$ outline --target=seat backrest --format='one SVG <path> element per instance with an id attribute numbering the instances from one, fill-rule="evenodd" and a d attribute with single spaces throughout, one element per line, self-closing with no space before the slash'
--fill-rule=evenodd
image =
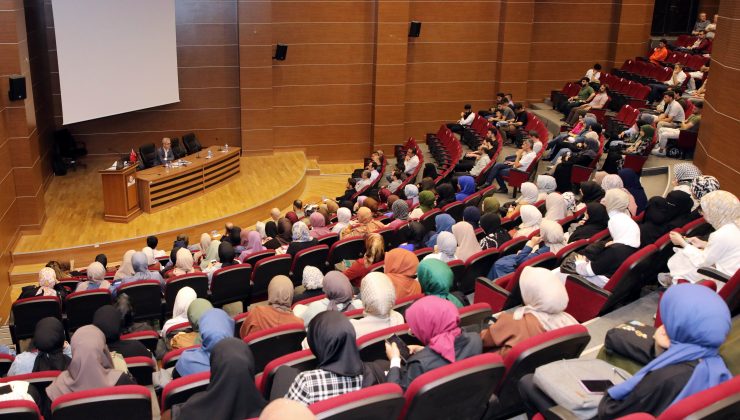
<path id="1" fill-rule="evenodd" d="M 63 395 L 54 400 L 51 405 L 51 420 L 70 420 L 90 417 L 90 413 L 105 413 L 105 419 L 120 420 L 136 418 L 141 419 L 147 419 L 152 417 L 151 393 L 146 387 L 139 385 L 125 385 L 75 392 Z"/>
<path id="2" fill-rule="evenodd" d="M 238 264 L 222 268 L 213 272 L 210 288 L 211 292 L 211 301 L 213 305 L 219 307 L 225 304 L 241 301 L 246 304 L 250 296 L 251 290 L 250 284 L 252 268 L 249 264 Z"/>
<path id="3" fill-rule="evenodd" d="M 189 349 L 201 347 L 198 345 L 194 346 L 186 347 L 170 351 L 165 354 L 162 359 L 162 367 L 166 369 L 171 368 L 169 367 L 174 367 L 183 352 Z"/>
<path id="4" fill-rule="evenodd" d="M 425 248 L 421 248 L 414 250 L 414 253 L 420 261 L 425 257 L 430 254 L 434 252 L 434 249 L 431 247 L 423 247 Z"/>
<path id="5" fill-rule="evenodd" d="M 727 303 L 732 315 L 735 316 L 740 310 L 740 269 L 738 269 L 730 279 L 726 283 L 718 293 L 725 301 Z"/>
<path id="6" fill-rule="evenodd" d="M 480 325 L 486 319 L 492 315 L 492 307 L 487 303 L 474 303 L 474 304 L 460 308 L 459 311 L 460 317 L 460 321 L 459 325 L 462 327 Z"/>
<path id="7" fill-rule="evenodd" d="M 59 298 L 55 296 L 35 296 L 29 298 L 19 299 L 14 302 L 11 308 L 13 319 L 11 331 L 13 335 L 13 339 L 16 345 L 18 340 L 29 338 L 33 336 L 36 324 L 40 320 L 46 317 L 54 317 L 61 320 L 62 318 L 61 303 Z"/>
<path id="8" fill-rule="evenodd" d="M 15 358 L 13 355 L 2 353 L 0 353 L 0 377 L 5 376 L 9 370 Z"/>
<path id="9" fill-rule="evenodd" d="M 157 369 L 156 362 L 150 357 L 138 356 L 136 357 L 129 357 L 124 359 L 125 362 L 130 374 L 135 378 L 137 384 L 140 385 L 147 386 L 152 385 L 153 381 L 152 375 Z"/>
<path id="10" fill-rule="evenodd" d="M 390 383 L 384 383 L 359 390 L 311 404 L 309 408 L 316 416 L 318 420 L 368 419 L 372 418 L 385 419 L 397 419 L 404 404 L 403 391 L 400 386 Z"/>
<path id="11" fill-rule="evenodd" d="M 243 339 L 250 347 L 254 355 L 255 368 L 255 372 L 262 372 L 269 361 L 285 355 L 299 351 L 302 349 L 301 343 L 306 336 L 305 326 L 302 324 L 287 324 L 260 331 L 249 335 Z"/>
<path id="12" fill-rule="evenodd" d="M 177 159 L 181 158 L 187 155 L 187 151 L 184 146 L 180 143 L 180 139 L 176 137 L 172 137 L 174 138 L 171 138 L 171 148 L 173 152 L 174 157 Z"/>
<path id="13" fill-rule="evenodd" d="M 707 222 L 704 217 L 701 217 L 689 223 L 688 223 L 683 227 L 686 233 L 686 237 L 703 236 L 708 235 L 714 231 L 712 225 Z"/>
<path id="14" fill-rule="evenodd" d="M 498 249 L 501 256 L 509 255 L 516 253 L 522 249 L 523 249 L 528 239 L 525 237 L 518 236 L 500 245 Z"/>
<path id="15" fill-rule="evenodd" d="M 689 419 L 721 420 L 725 419 L 736 418 L 740 412 L 740 375 L 735 377 L 718 385 L 685 398 L 671 405 L 662 413 L 658 416 L 658 420 Z"/>
<path id="16" fill-rule="evenodd" d="M 586 247 L 589 243 L 587 239 L 581 239 L 568 244 L 564 247 L 560 249 L 556 255 L 558 265 L 570 254 L 573 252 L 576 252 Z"/>
<path id="17" fill-rule="evenodd" d="M 206 371 L 184 376 L 173 380 L 166 385 L 162 391 L 160 405 L 162 412 L 169 409 L 174 405 L 185 402 L 191 396 L 197 393 L 205 390 L 210 382 L 210 371 Z"/>
<path id="18" fill-rule="evenodd" d="M 123 341 L 137 341 L 141 343 L 146 347 L 153 353 L 155 353 L 160 336 L 156 331 L 150 330 L 143 330 L 139 331 L 136 331 L 126 334 L 121 335 L 120 338 Z"/>
<path id="19" fill-rule="evenodd" d="M 475 283 L 475 279 L 480 276 L 485 276 L 493 265 L 500 255 L 498 248 L 490 248 L 474 254 L 468 258 L 465 264 L 466 268 L 462 278 L 459 284 L 456 284 L 458 290 L 459 290 L 466 294 L 470 293 L 473 291 Z"/>
<path id="20" fill-rule="evenodd" d="M 453 273 L 453 284 L 461 284 L 463 279 L 466 268 L 465 263 L 461 260 L 454 260 L 446 262 L 449 266 Z"/>
<path id="21" fill-rule="evenodd" d="M 331 246 L 327 259 L 328 263 L 332 266 L 343 260 L 354 260 L 361 257 L 365 251 L 364 237 L 352 237 L 339 240 Z"/>
<path id="22" fill-rule="evenodd" d="M 464 208 L 463 202 L 459 201 L 455 201 L 442 207 L 441 211 L 448 214 L 457 222 L 461 221 Z"/>
<path id="23" fill-rule="evenodd" d="M 242 263 L 251 265 L 252 267 L 260 260 L 275 255 L 275 250 L 269 249 L 257 252 L 246 255 Z"/>
<path id="24" fill-rule="evenodd" d="M 273 277 L 280 275 L 289 275 L 290 269 L 292 262 L 292 256 L 288 254 L 283 254 L 261 259 L 256 263 L 252 272 L 252 295 L 256 300 L 266 295 L 268 286 Z"/>
<path id="25" fill-rule="evenodd" d="M 391 336 L 396 335 L 402 339 L 407 344 L 419 344 L 418 340 L 414 339 L 411 334 L 407 323 L 383 329 L 362 336 L 357 338 L 357 346 L 360 352 L 361 360 L 371 362 L 377 360 L 382 359 L 385 354 L 385 340 Z"/>
<path id="26" fill-rule="evenodd" d="M 309 298 L 303 299 L 299 301 L 293 303 L 292 306 L 293 307 L 300 304 L 303 305 L 307 305 L 311 303 L 312 302 L 320 300 L 326 297 L 326 295 L 322 293 L 322 294 L 317 295 Z"/>
<path id="27" fill-rule="evenodd" d="M 310 247 L 302 250 L 297 253 L 293 259 L 292 266 L 290 270 L 292 280 L 295 286 L 301 285 L 303 271 L 306 266 L 313 266 L 321 269 L 325 264 L 329 251 L 329 247 L 323 244 Z"/>
<path id="28" fill-rule="evenodd" d="M 339 234 L 337 233 L 329 233 L 329 234 L 321 236 L 317 239 L 318 243 L 320 244 L 329 246 L 331 248 L 333 244 L 339 240 Z"/>
<path id="29" fill-rule="evenodd" d="M 165 309 L 167 314 L 171 314 L 177 294 L 182 287 L 191 287 L 196 293 L 197 297 L 202 298 L 207 298 L 208 292 L 208 278 L 207 274 L 200 272 L 195 272 L 171 278 L 166 281 L 164 294 L 166 305 Z"/>
<path id="30" fill-rule="evenodd" d="M 53 382 L 62 371 L 54 370 L 52 371 L 43 371 L 11 376 L 0 378 L 0 383 L 6 383 L 12 381 L 21 381 L 28 382 L 31 386 L 35 387 L 38 392 L 45 392 L 45 388 Z"/>
<path id="31" fill-rule="evenodd" d="M 100 307 L 111 304 L 111 295 L 108 289 L 95 289 L 75 292 L 68 295 L 65 300 L 65 306 L 69 330 L 74 331 L 78 328 L 92 323 L 94 313 Z"/>
<path id="32" fill-rule="evenodd" d="M 154 166 L 156 158 L 156 148 L 153 143 L 149 143 L 139 147 L 139 152 L 140 158 L 144 164 L 144 166 L 148 168 Z"/>
<path id="33" fill-rule="evenodd" d="M 436 228 L 435 217 L 439 214 L 441 214 L 441 210 L 435 208 L 428 211 L 424 213 L 420 216 L 419 221 L 424 227 L 427 232 L 433 232 Z"/>
<path id="34" fill-rule="evenodd" d="M 610 278 L 603 288 L 611 293 L 607 301 L 602 308 L 600 313 L 606 313 L 610 311 L 632 294 L 637 292 L 643 285 L 643 278 L 652 262 L 652 257 L 658 249 L 653 244 L 649 244 L 636 252 L 624 261 Z"/>
<path id="35" fill-rule="evenodd" d="M 488 401 L 504 374 L 505 369 L 501 356 L 491 353 L 486 353 L 461 360 L 427 372 L 417 377 L 409 386 L 405 394 L 405 402 L 401 417 L 407 420 L 446 419 L 475 419 L 480 418 L 486 409 Z"/>
<path id="36" fill-rule="evenodd" d="M 191 132 L 184 135 L 182 137 L 183 142 L 187 150 L 188 154 L 192 154 L 197 152 L 201 150 L 202 148 L 194 133 Z"/>
<path id="37" fill-rule="evenodd" d="M 41 420 L 42 418 L 41 414 L 37 406 L 33 401 L 19 400 L 0 401 L 0 419 L 15 420 Z"/>
<path id="38" fill-rule="evenodd" d="M 300 371 L 304 371 L 316 368 L 317 361 L 310 349 L 306 349 L 277 358 L 269 362 L 260 376 L 257 385 L 258 388 L 266 398 L 269 398 L 275 374 L 278 368 L 282 366 L 290 366 Z"/>
<path id="39" fill-rule="evenodd" d="M 422 293 L 407 296 L 401 299 L 397 299 L 392 309 L 404 316 L 406 309 L 414 302 L 419 299 L 426 296 Z"/>
<path id="40" fill-rule="evenodd" d="M 119 287 L 118 294 L 127 294 L 134 311 L 134 320 L 158 319 L 161 318 L 162 307 L 161 302 L 162 296 L 161 283 L 157 280 L 140 280 L 133 282 L 124 284 Z"/>

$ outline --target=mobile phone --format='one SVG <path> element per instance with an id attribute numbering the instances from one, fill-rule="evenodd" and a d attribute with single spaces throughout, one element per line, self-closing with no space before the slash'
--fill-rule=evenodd
<path id="1" fill-rule="evenodd" d="M 385 340 L 390 344 L 395 342 L 400 352 L 401 358 L 404 362 L 408 360 L 410 356 L 410 351 L 406 343 L 399 337 L 395 333 Z"/>
<path id="2" fill-rule="evenodd" d="M 3 385 L 1 386 L 0 387 L 0 395 L 5 394 L 12 392 L 12 387 L 9 385 Z"/>
<path id="3" fill-rule="evenodd" d="M 610 380 L 580 380 L 581 384 L 589 393 L 596 394 L 602 394 L 606 392 L 610 388 L 615 384 Z"/>

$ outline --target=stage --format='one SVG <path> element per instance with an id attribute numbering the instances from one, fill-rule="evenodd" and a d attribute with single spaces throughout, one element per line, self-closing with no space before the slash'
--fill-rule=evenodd
<path id="1" fill-rule="evenodd" d="M 160 239 L 159 249 L 169 249 L 176 235 L 180 233 L 188 233 L 191 243 L 197 243 L 201 233 L 215 230 L 222 231 L 225 222 L 230 221 L 243 228 L 253 226 L 256 221 L 268 218 L 270 209 L 274 207 L 287 210 L 297 197 L 306 203 L 317 202 L 324 196 L 333 197 L 343 193 L 347 177 L 353 169 L 361 167 L 362 162 L 339 164 L 318 164 L 315 160 L 307 159 L 302 151 L 276 153 L 272 155 L 244 157 L 240 158 L 241 173 L 231 181 L 196 198 L 152 214 L 143 213 L 128 223 L 107 222 L 103 218 L 103 196 L 99 170 L 110 166 L 109 159 L 86 159 L 87 168 L 71 171 L 65 176 L 54 178 L 45 193 L 46 221 L 40 234 L 24 234 L 16 243 L 12 250 L 13 264 L 10 282 L 16 284 L 35 280 L 36 273 L 49 260 L 71 261 L 74 267 L 84 267 L 99 253 L 105 253 L 112 264 L 120 260 L 127 249 L 139 250 L 145 246 L 145 237 L 155 233 Z"/>

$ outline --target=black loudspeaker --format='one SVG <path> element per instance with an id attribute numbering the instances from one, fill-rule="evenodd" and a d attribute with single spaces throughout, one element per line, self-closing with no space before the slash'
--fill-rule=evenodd
<path id="1" fill-rule="evenodd" d="M 277 44 L 275 52 L 275 57 L 274 55 L 273 59 L 281 61 L 285 60 L 287 55 L 288 45 L 282 44 Z"/>
<path id="2" fill-rule="evenodd" d="M 411 24 L 410 25 L 408 37 L 419 37 L 420 35 L 421 25 L 422 23 L 418 21 L 413 21 L 409 23 Z"/>
<path id="3" fill-rule="evenodd" d="M 9 89 L 8 94 L 11 101 L 19 100 L 23 100 L 27 98 L 26 87 L 26 80 L 24 76 L 20 75 L 11 75 L 9 78 Z"/>

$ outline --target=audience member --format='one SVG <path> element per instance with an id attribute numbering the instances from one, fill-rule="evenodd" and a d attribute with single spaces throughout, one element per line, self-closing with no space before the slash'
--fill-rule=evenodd
<path id="1" fill-rule="evenodd" d="M 496 279 L 515 272 L 520 265 L 528 260 L 548 252 L 557 254 L 566 244 L 562 226 L 556 222 L 551 220 L 546 219 L 541 221 L 540 228 L 540 234 L 535 236 L 528 240 L 524 247 L 516 253 L 503 256 L 496 260 L 489 272 L 487 277 L 491 279 Z"/>
<path id="2" fill-rule="evenodd" d="M 467 222 L 463 221 L 457 223 L 452 226 L 452 232 L 454 235 L 458 245 L 455 255 L 463 261 L 467 261 L 470 257 L 479 252 L 482 251 L 481 247 L 476 237 L 473 226 Z"/>
<path id="3" fill-rule="evenodd" d="M 181 355 L 176 364 L 173 373 L 173 378 L 210 370 L 210 364 L 211 354 L 215 346 L 222 340 L 229 337 L 233 337 L 234 333 L 234 320 L 230 317 L 222 309 L 209 309 L 200 317 L 199 324 L 201 343 L 200 347 L 185 350 Z"/>
<path id="4" fill-rule="evenodd" d="M 134 340 L 120 340 L 122 325 L 122 314 L 113 305 L 106 305 L 97 309 L 94 314 L 92 324 L 105 334 L 106 344 L 110 352 L 114 352 L 120 354 L 123 358 L 134 357 L 152 357 L 151 353 L 141 342 Z"/>
<path id="5" fill-rule="evenodd" d="M 446 263 L 450 261 L 458 259 L 455 254 L 457 250 L 457 242 L 453 234 L 447 231 L 442 231 L 436 238 L 435 252 L 432 253 L 423 258 L 425 259 L 438 259 Z"/>
<path id="6" fill-rule="evenodd" d="M 398 247 L 413 252 L 425 247 L 425 240 L 426 230 L 420 222 L 416 221 L 411 221 L 405 229 L 399 231 L 401 243 Z"/>
<path id="7" fill-rule="evenodd" d="M 394 220 L 390 222 L 387 226 L 388 227 L 395 229 L 404 224 L 408 222 L 409 216 L 409 207 L 406 201 L 400 199 L 393 202 L 392 207 L 391 205 Z"/>
<path id="8" fill-rule="evenodd" d="M 52 317 L 45 317 L 37 322 L 34 330 L 34 334 L 28 350 L 16 355 L 7 373 L 8 377 L 35 372 L 54 370 L 65 371 L 69 365 L 71 360 L 71 347 L 65 340 L 65 332 L 63 324 L 59 319 Z"/>
<path id="9" fill-rule="evenodd" d="M 316 416 L 302 403 L 285 398 L 278 398 L 273 400 L 267 405 L 259 416 L 259 420 L 281 420 L 287 418 L 294 420 L 316 420 Z"/>
<path id="10" fill-rule="evenodd" d="M 132 263 L 132 258 L 136 250 L 127 250 L 124 255 L 122 262 L 117 271 L 114 273 L 113 280 L 120 280 L 126 277 L 134 276 L 134 271 Z"/>
<path id="11" fill-rule="evenodd" d="M 419 158 L 416 153 L 416 148 L 411 147 L 406 150 L 406 154 L 403 163 L 403 171 L 406 176 L 412 175 L 418 166 L 419 164 Z"/>
<path id="12" fill-rule="evenodd" d="M 458 201 L 462 201 L 474 193 L 476 189 L 476 183 L 474 178 L 470 176 L 462 176 L 458 178 L 458 182 L 459 192 L 455 194 L 455 199 Z"/>
<path id="13" fill-rule="evenodd" d="M 667 47 L 668 43 L 666 39 L 660 39 L 657 47 L 654 48 L 652 53 L 648 60 L 654 64 L 660 65 L 667 57 L 668 51 Z"/>
<path id="14" fill-rule="evenodd" d="M 670 78 L 664 82 L 660 83 L 652 83 L 648 85 L 651 89 L 651 92 L 646 99 L 650 102 L 657 102 L 665 93 L 669 89 L 679 89 L 683 84 L 687 76 L 683 69 L 683 65 L 680 63 L 675 63 L 673 72 Z"/>
<path id="15" fill-rule="evenodd" d="M 605 207 L 599 201 L 594 201 L 586 204 L 586 210 L 584 218 L 580 221 L 571 225 L 572 233 L 566 237 L 568 237 L 568 244 L 579 240 L 589 240 L 596 234 L 608 228 L 608 222 L 609 218 Z"/>
<path id="16" fill-rule="evenodd" d="M 192 331 L 190 332 L 178 332 L 170 341 L 170 346 L 172 350 L 189 347 L 196 345 L 200 345 L 202 341 L 200 331 L 200 321 L 203 315 L 208 311 L 213 308 L 212 304 L 208 300 L 201 298 L 197 298 L 191 302 L 187 310 L 187 319 L 191 325 Z"/>
<path id="17" fill-rule="evenodd" d="M 606 193 L 610 190 L 614 189 L 618 189 L 626 193 L 629 201 L 628 206 L 629 212 L 632 216 L 636 216 L 638 213 L 637 207 L 636 200 L 632 195 L 624 186 L 622 178 L 618 175 L 608 174 L 603 179 L 601 183 L 603 189 Z"/>
<path id="18" fill-rule="evenodd" d="M 436 202 L 436 208 L 442 208 L 447 205 L 456 201 L 455 190 L 453 186 L 449 183 L 446 182 L 439 185 L 436 189 L 438 196 Z"/>
<path id="19" fill-rule="evenodd" d="M 365 244 L 365 252 L 362 258 L 355 260 L 347 269 L 343 262 L 338 263 L 345 267 L 343 271 L 345 276 L 349 279 L 353 286 L 358 287 L 363 278 L 369 273 L 369 267 L 379 262 L 384 260 L 385 254 L 385 242 L 382 236 L 376 233 L 371 233 L 366 235 L 364 240 Z"/>
<path id="20" fill-rule="evenodd" d="M 86 269 L 87 280 L 79 282 L 75 290 L 77 292 L 86 290 L 101 289 L 110 289 L 110 283 L 105 278 L 106 272 L 104 267 L 98 262 L 92 262 Z"/>
<path id="21" fill-rule="evenodd" d="M 577 95 L 571 97 L 560 105 L 559 111 L 566 116 L 569 115 L 571 109 L 578 107 L 592 100 L 595 95 L 595 90 L 591 87 L 589 78 L 583 77 L 580 81 L 581 88 Z"/>
<path id="22" fill-rule="evenodd" d="M 417 220 L 425 213 L 433 209 L 435 202 L 436 198 L 432 191 L 422 191 L 419 195 L 419 206 L 412 211 L 409 215 L 409 219 Z"/>
<path id="23" fill-rule="evenodd" d="M 373 219 L 372 211 L 366 207 L 360 207 L 357 212 L 357 220 L 353 221 L 350 221 L 346 228 L 341 232 L 341 239 L 359 236 L 363 236 L 368 233 L 372 233 L 385 227 L 383 223 Z"/>
<path id="24" fill-rule="evenodd" d="M 390 279 L 386 274 L 378 272 L 374 272 L 366 275 L 362 280 L 360 290 L 360 294 L 364 310 L 363 318 L 350 320 L 358 337 L 384 329 L 403 324 L 404 320 L 403 316 L 399 313 L 392 309 L 396 301 L 395 289 Z"/>
<path id="25" fill-rule="evenodd" d="M 287 249 L 286 253 L 294 257 L 300 251 L 318 245 L 317 240 L 311 234 L 307 225 L 303 222 L 299 221 L 292 226 L 292 240 Z"/>
<path id="26" fill-rule="evenodd" d="M 302 324 L 303 320 L 295 316 L 291 309 L 294 289 L 292 281 L 287 276 L 279 275 L 272 278 L 268 286 L 267 295 L 267 305 L 251 305 L 248 314 L 245 318 L 240 330 L 240 336 L 244 338 L 251 334 L 264 330 L 287 324 Z"/>
<path id="27" fill-rule="evenodd" d="M 693 34 L 691 35 L 697 35 L 701 32 L 705 31 L 709 25 L 710 23 L 707 18 L 707 14 L 704 12 L 700 12 L 691 33 Z"/>
<path id="28" fill-rule="evenodd" d="M 324 276 L 323 283 L 323 290 L 326 296 L 322 299 L 312 302 L 307 305 L 296 305 L 293 309 L 293 313 L 297 316 L 303 319 L 304 324 L 308 326 L 313 318 L 320 313 L 327 311 L 345 312 L 362 308 L 362 302 L 355 298 L 351 284 L 346 276 L 342 273 L 338 271 L 331 271 Z"/>
<path id="29" fill-rule="evenodd" d="M 183 323 L 188 322 L 188 309 L 191 303 L 197 298 L 197 294 L 191 287 L 185 286 L 178 291 L 173 307 L 173 313 L 172 318 L 166 321 L 163 325 L 161 331 L 161 337 L 166 338 L 169 331 L 173 326 Z"/>
<path id="30" fill-rule="evenodd" d="M 701 114 L 703 106 L 703 103 L 697 103 L 691 116 L 690 116 L 683 122 L 681 122 L 679 126 L 674 128 L 665 126 L 658 129 L 658 140 L 657 147 L 652 150 L 652 154 L 659 156 L 665 156 L 667 147 L 669 140 L 674 140 L 678 139 L 680 132 L 684 131 L 692 133 L 698 133 L 701 120 Z"/>
<path id="31" fill-rule="evenodd" d="M 295 288 L 293 300 L 295 303 L 323 294 L 323 283 L 324 275 L 320 269 L 314 266 L 305 266 L 303 272 L 301 285 Z"/>
<path id="32" fill-rule="evenodd" d="M 513 162 L 501 162 L 494 165 L 488 173 L 486 181 L 481 188 L 487 187 L 491 185 L 494 179 L 498 182 L 500 188 L 495 192 L 506 194 L 508 194 L 508 189 L 503 178 L 509 175 L 511 169 L 517 169 L 523 171 L 529 171 L 529 167 L 536 157 L 536 153 L 532 149 L 534 143 L 531 138 L 526 138 L 522 145 L 523 154 Z"/>
<path id="33" fill-rule="evenodd" d="M 526 237 L 539 229 L 543 217 L 538 208 L 532 205 L 523 205 L 520 210 L 520 215 L 522 223 L 517 227 L 515 231 L 510 233 L 513 238 L 520 237 Z"/>
<path id="34" fill-rule="evenodd" d="M 421 286 L 415 277 L 419 263 L 417 256 L 412 252 L 405 249 L 397 248 L 386 253 L 385 258 L 384 271 L 394 285 L 396 298 L 398 300 L 420 293 L 421 293 Z"/>
<path id="35" fill-rule="evenodd" d="M 450 267 L 443 261 L 436 259 L 425 259 L 419 264 L 417 277 L 423 293 L 429 296 L 436 296 L 449 301 L 459 308 L 464 306 L 464 296 L 459 297 L 450 292 L 453 287 L 454 275 Z"/>
<path id="36" fill-rule="evenodd" d="M 479 229 L 479 223 L 481 216 L 480 210 L 476 207 L 472 206 L 467 206 L 463 211 L 463 221 L 468 223 L 472 225 L 474 229 Z"/>
<path id="37" fill-rule="evenodd" d="M 485 235 L 479 242 L 482 251 L 491 248 L 497 248 L 512 238 L 507 231 L 501 226 L 501 219 L 499 215 L 494 212 L 489 212 L 480 217 L 480 225 L 483 230 Z"/>

